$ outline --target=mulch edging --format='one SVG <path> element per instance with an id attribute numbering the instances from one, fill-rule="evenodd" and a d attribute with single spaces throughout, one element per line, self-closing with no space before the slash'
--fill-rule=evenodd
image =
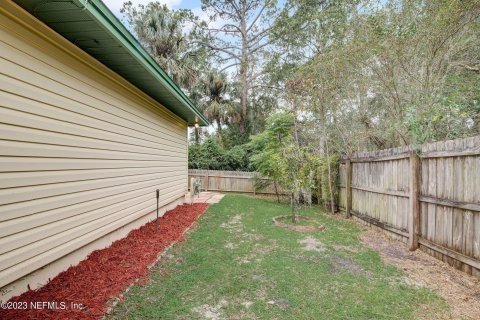
<path id="1" fill-rule="evenodd" d="M 97 319 L 108 311 L 108 302 L 135 283 L 147 280 L 149 267 L 158 259 L 158 255 L 173 243 L 183 241 L 185 231 L 192 225 L 207 208 L 209 204 L 201 203 L 195 203 L 191 205 L 181 205 L 167 212 L 159 220 L 160 227 L 157 233 L 155 229 L 155 221 L 150 222 L 139 228 L 131 231 L 125 238 L 116 241 L 108 248 L 93 251 L 86 259 L 62 272 L 41 288 L 28 291 L 19 296 L 13 297 L 8 302 L 26 302 L 27 309 L 6 309 L 0 308 L 0 319 Z M 31 302 L 58 302 L 51 308 L 31 308 Z M 82 309 L 71 308 L 72 303 L 84 305 Z"/>

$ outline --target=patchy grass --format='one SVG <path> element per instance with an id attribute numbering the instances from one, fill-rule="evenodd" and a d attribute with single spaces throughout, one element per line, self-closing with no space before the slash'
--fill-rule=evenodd
<path id="1" fill-rule="evenodd" d="M 346 221 L 329 217 L 317 207 L 301 210 L 300 214 L 313 217 L 326 226 L 324 231 L 302 233 L 273 226 L 272 217 L 289 213 L 289 205 L 245 196 L 231 195 L 226 197 L 218 204 L 212 205 L 199 221 L 198 226 L 188 237 L 187 241 L 172 247 L 158 265 L 152 269 L 150 281 L 145 285 L 136 285 L 125 295 L 125 299 L 115 307 L 109 319 L 352 319 L 413 319 L 421 308 L 421 319 L 429 318 L 447 309 L 446 303 L 428 289 L 409 286 L 403 280 L 403 272 L 382 262 L 378 253 L 363 246 L 358 238 L 361 228 Z"/>

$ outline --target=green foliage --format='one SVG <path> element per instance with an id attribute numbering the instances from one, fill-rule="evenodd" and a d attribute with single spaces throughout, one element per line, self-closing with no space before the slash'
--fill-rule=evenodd
<path id="1" fill-rule="evenodd" d="M 195 99 L 199 107 L 207 118 L 216 124 L 216 130 L 219 141 L 224 146 L 223 130 L 222 125 L 228 124 L 231 120 L 236 118 L 239 114 L 238 104 L 227 97 L 231 90 L 226 74 L 215 70 L 210 70 L 202 76 L 199 82 L 191 94 Z"/>
<path id="2" fill-rule="evenodd" d="M 254 185 L 254 189 L 256 192 L 260 192 L 263 191 L 271 185 L 271 181 L 266 179 L 261 175 L 257 173 L 251 178 L 253 181 Z"/>
<path id="3" fill-rule="evenodd" d="M 348 154 L 356 150 L 381 149 L 403 145 L 458 138 L 480 134 L 480 107 L 479 103 L 480 73 L 479 55 L 480 49 L 480 5 L 478 0 L 454 1 L 426 1 L 422 0 L 404 1 L 330 1 L 290 0 L 276 22 L 273 33 L 278 42 L 278 50 L 271 54 L 269 75 L 272 82 L 286 89 L 283 97 L 290 95 L 290 101 L 299 101 L 294 107 L 308 112 L 313 126 L 318 126 L 324 141 L 329 141 L 333 152 Z M 288 90 L 288 85 L 293 82 L 298 84 L 294 90 Z M 310 140 L 307 144 L 316 145 Z"/>
<path id="4" fill-rule="evenodd" d="M 202 9 L 211 21 L 220 21 L 216 27 L 205 22 L 199 27 L 206 33 L 203 42 L 218 64 L 222 66 L 224 71 L 228 69 L 237 77 L 239 86 L 240 114 L 239 121 L 241 133 L 248 132 L 246 125 L 250 111 L 251 104 L 249 100 L 253 83 L 258 75 L 258 70 L 264 61 L 263 56 L 270 43 L 269 39 L 271 19 L 276 13 L 276 0 L 250 0 L 234 1 L 212 0 L 202 0 Z"/>
<path id="5" fill-rule="evenodd" d="M 168 74 L 187 88 L 191 97 L 213 123 L 216 132 L 202 144 L 191 144 L 189 151 L 189 167 L 206 169 L 256 171 L 279 182 L 297 201 L 301 194 L 321 189 L 323 199 L 336 198 L 337 155 L 368 149 L 379 149 L 470 136 L 480 133 L 480 6 L 478 0 L 448 1 L 345 0 L 287 0 L 278 5 L 277 1 L 263 0 L 230 1 L 202 0 L 202 7 L 209 18 L 217 23 L 202 22 L 188 10 L 171 10 L 157 2 L 136 7 L 127 1 L 122 12 L 139 40 Z M 211 134 L 205 130 L 192 139 L 199 143 Z"/>
<path id="6" fill-rule="evenodd" d="M 280 112 L 274 114 L 267 119 L 267 123 L 265 131 L 259 134 L 252 136 L 250 144 L 253 151 L 253 154 L 251 160 L 259 173 L 276 181 L 279 181 L 286 170 L 284 159 L 282 159 L 282 150 L 292 142 L 292 134 L 291 132 L 294 121 L 292 112 Z"/>
<path id="7" fill-rule="evenodd" d="M 251 151 L 248 145 L 242 145 L 236 146 L 228 150 L 224 149 L 221 145 L 216 142 L 215 138 L 211 137 L 201 144 L 189 144 L 189 158 L 188 162 L 191 169 L 227 170 L 230 171 L 249 171 L 254 170 L 250 163 L 250 155 Z"/>
<path id="8" fill-rule="evenodd" d="M 138 5 L 136 8 L 131 1 L 127 1 L 123 5 L 121 12 L 135 35 L 143 46 L 170 77 L 182 86 L 189 89 L 193 87 L 197 80 L 202 66 L 207 64 L 208 53 L 204 47 L 198 45 L 197 37 L 199 37 L 194 30 L 187 31 L 188 25 L 197 20 L 191 11 L 187 9 L 173 10 L 164 5 L 159 2 L 151 2 L 146 5 Z"/>
<path id="9" fill-rule="evenodd" d="M 200 144 L 191 144 L 189 147 L 189 168 L 196 169 L 201 169 L 222 170 L 226 163 L 225 154 L 224 150 L 216 143 L 214 139 L 208 138 L 204 143 Z"/>
<path id="10" fill-rule="evenodd" d="M 267 119 L 267 123 L 265 131 L 252 137 L 251 145 L 253 151 L 252 162 L 256 167 L 259 173 L 279 183 L 283 191 L 290 195 L 292 206 L 292 219 L 296 223 L 296 213 L 297 207 L 301 201 L 311 203 L 311 194 L 315 187 L 315 177 L 318 164 L 316 160 L 316 156 L 312 153 L 309 147 L 300 145 L 294 136 L 298 135 L 295 131 L 295 114 L 290 111 L 282 111 L 274 114 Z"/>
<path id="11" fill-rule="evenodd" d="M 230 122 L 227 127 L 223 130 L 223 144 L 225 149 L 230 149 L 236 146 L 247 144 L 249 141 L 249 136 L 248 131 L 247 129 L 244 133 L 240 132 L 240 126 L 238 122 Z"/>

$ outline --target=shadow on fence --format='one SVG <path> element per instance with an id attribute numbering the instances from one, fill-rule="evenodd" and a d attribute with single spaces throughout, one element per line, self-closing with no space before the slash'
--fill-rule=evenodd
<path id="1" fill-rule="evenodd" d="M 411 250 L 418 248 L 439 259 L 466 272 L 480 277 L 480 136 L 472 138 L 426 144 L 416 147 L 409 146 L 372 152 L 355 153 L 350 159 L 342 159 L 340 167 L 340 208 L 344 210 L 347 216 L 353 216 L 386 231 L 391 236 L 408 243 Z"/>

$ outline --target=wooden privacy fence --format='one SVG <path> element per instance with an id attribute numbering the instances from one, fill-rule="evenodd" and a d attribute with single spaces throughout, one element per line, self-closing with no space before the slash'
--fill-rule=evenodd
<path id="1" fill-rule="evenodd" d="M 418 248 L 470 274 L 480 276 L 480 136 L 472 138 L 426 144 L 414 148 L 410 146 L 371 152 L 356 153 L 349 159 L 342 159 L 340 166 L 340 206 L 346 213 L 347 217 L 351 215 L 383 229 L 390 235 L 408 243 L 411 250 Z"/>
<path id="2" fill-rule="evenodd" d="M 271 194 L 275 194 L 275 185 L 270 179 L 262 178 L 268 185 L 265 189 L 258 191 L 255 190 L 255 186 L 254 177 L 258 174 L 254 172 L 228 171 L 208 170 L 193 169 L 189 169 L 189 182 L 191 178 L 200 178 L 202 183 L 202 190 L 209 191 L 216 191 L 229 192 Z"/>

